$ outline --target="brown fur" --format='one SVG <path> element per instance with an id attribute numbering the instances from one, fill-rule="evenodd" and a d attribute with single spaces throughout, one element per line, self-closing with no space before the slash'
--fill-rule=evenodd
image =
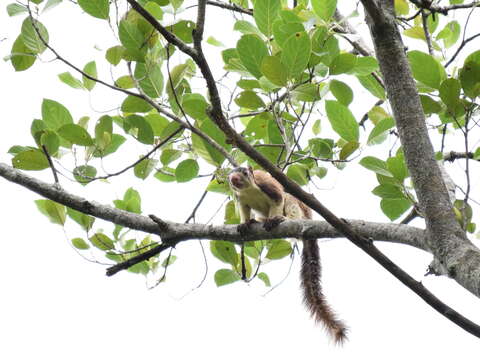
<path id="1" fill-rule="evenodd" d="M 235 193 L 239 202 L 242 221 L 250 221 L 250 209 L 255 210 L 257 214 L 256 219 L 262 221 L 272 217 L 272 214 L 278 215 L 278 211 L 289 219 L 312 219 L 312 210 L 301 201 L 285 191 L 282 185 L 268 173 L 261 170 L 255 170 L 238 168 L 233 170 L 229 178 L 232 185 L 232 178 L 242 174 L 242 179 L 251 185 L 241 189 L 232 189 Z M 301 277 L 301 282 L 304 302 L 316 322 L 322 322 L 328 332 L 337 344 L 342 344 L 346 339 L 347 328 L 342 321 L 338 320 L 335 314 L 328 304 L 322 292 L 321 281 L 321 269 L 319 249 L 316 239 L 305 239 L 303 243 Z M 241 212 L 249 212 L 246 214 Z"/>
<path id="2" fill-rule="evenodd" d="M 254 170 L 253 173 L 254 180 L 257 186 L 275 202 L 281 202 L 284 195 L 284 190 L 282 185 L 268 173 L 260 170 Z"/>

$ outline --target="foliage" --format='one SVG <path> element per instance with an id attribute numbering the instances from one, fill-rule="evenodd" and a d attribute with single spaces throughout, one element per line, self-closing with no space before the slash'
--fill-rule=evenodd
<path id="1" fill-rule="evenodd" d="M 294 9 L 281 0 L 251 1 L 231 1 L 244 8 L 253 7 L 253 16 L 244 16 L 232 25 L 238 39 L 212 54 L 223 59 L 223 69 L 229 73 L 223 84 L 233 89 L 230 98 L 221 98 L 235 126 L 247 141 L 301 186 L 329 176 L 331 170 L 360 165 L 377 178 L 378 185 L 370 191 L 379 198 L 379 208 L 392 221 L 398 219 L 417 203 L 410 181 L 402 149 L 398 145 L 394 119 L 388 107 L 377 60 L 372 56 L 363 56 L 351 51 L 335 15 L 337 0 L 302 0 Z M 237 163 L 256 164 L 231 145 L 224 134 L 207 115 L 212 101 L 198 77 L 202 76 L 194 62 L 167 42 L 146 19 L 132 9 L 123 15 L 107 0 L 78 0 L 78 16 L 90 16 L 104 22 L 105 32 L 114 27 L 117 42 L 104 51 L 104 60 L 96 59 L 57 75 L 61 82 L 82 94 L 94 91 L 109 74 L 99 73 L 96 66 L 99 61 L 109 64 L 118 76 L 111 88 L 125 94 L 118 111 L 92 119 L 87 114 L 74 114 L 62 104 L 62 99 L 44 99 L 31 124 L 32 143 L 11 146 L 12 164 L 18 169 L 37 171 L 49 168 L 48 156 L 64 163 L 79 183 L 87 185 L 103 176 L 101 162 L 129 143 L 138 143 L 155 150 L 132 167 L 134 176 L 143 180 L 152 177 L 161 182 L 193 182 L 204 173 L 216 173 L 206 190 L 230 195 L 225 182 L 225 169 L 230 167 L 228 155 Z M 467 139 L 471 129 L 476 127 L 477 99 L 480 94 L 480 50 L 469 54 L 455 69 L 447 68 L 447 50 L 460 45 L 461 24 L 451 16 L 438 13 L 428 15 L 425 29 L 420 13 L 409 1 L 394 1 L 398 15 L 411 19 L 403 32 L 403 36 L 416 40 L 419 49 L 408 50 L 408 57 L 431 132 L 443 131 L 443 138 L 459 134 Z M 131 239 L 127 230 L 117 226 L 111 234 L 104 234 L 91 217 L 47 200 L 38 200 L 37 207 L 51 222 L 62 225 L 70 219 L 80 225 L 87 235 L 72 239 L 73 246 L 82 251 L 94 247 L 112 260 L 120 262 L 149 249 L 154 243 L 151 238 Z M 24 5 L 13 3 L 7 6 L 8 15 L 25 17 L 8 59 L 15 71 L 40 71 L 42 65 L 37 61 L 48 48 L 53 35 L 48 32 L 48 23 L 43 23 L 43 14 L 63 1 L 32 1 L 30 12 Z M 189 4 L 181 0 L 138 0 L 149 14 L 185 44 L 193 44 L 196 24 L 188 11 L 182 12 Z M 255 276 L 261 263 L 286 257 L 292 250 L 290 242 L 279 240 L 250 242 L 245 248 L 247 277 Z M 239 247 L 224 241 L 211 241 L 210 252 L 228 267 L 217 271 L 214 278 L 218 286 L 240 280 L 241 264 Z M 458 220 L 467 231 L 475 232 L 468 195 L 454 203 Z M 129 188 L 122 199 L 113 201 L 116 208 L 141 214 L 141 194 Z M 174 261 L 152 258 L 129 270 L 143 274 L 156 271 Z M 229 202 L 225 209 L 225 224 L 239 223 L 233 203 Z M 390 152 L 379 154 L 373 149 L 380 144 L 391 144 Z M 479 160 L 480 150 L 468 146 L 462 150 Z M 365 114 L 359 112 L 357 102 L 371 103 Z M 257 276 L 265 285 L 270 286 L 268 275 L 262 272 Z M 222 48 L 222 43 L 209 36 L 207 44 Z M 439 161 L 444 157 L 443 142 L 437 150 Z M 75 156 L 75 164 L 68 164 L 69 155 Z M 427 43 L 431 43 L 433 51 L 428 52 Z M 223 152 L 211 144 L 218 144 Z"/>

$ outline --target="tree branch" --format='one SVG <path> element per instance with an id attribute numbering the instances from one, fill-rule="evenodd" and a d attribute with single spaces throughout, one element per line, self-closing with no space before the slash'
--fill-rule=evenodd
<path id="1" fill-rule="evenodd" d="M 180 242 L 190 239 L 218 239 L 241 243 L 247 241 L 285 237 L 292 237 L 308 239 L 314 239 L 324 237 L 338 237 L 343 236 L 324 221 L 298 220 L 285 221 L 271 231 L 266 231 L 261 224 L 254 224 L 247 233 L 240 235 L 235 225 L 211 226 L 196 224 L 186 224 L 167 222 L 151 216 L 151 218 L 117 209 L 86 200 L 57 187 L 43 182 L 0 162 L 0 176 L 52 200 L 82 212 L 120 225 L 158 235 L 162 237 L 162 243 L 151 249 L 124 262 L 115 265 L 106 270 L 109 276 L 158 254 L 163 251 L 174 246 Z M 353 230 L 372 240 L 379 235 L 381 239 L 400 240 L 411 239 L 411 244 L 424 245 L 426 240 L 424 231 L 413 227 L 399 224 L 382 224 L 348 220 Z M 409 278 L 408 286 L 428 303 L 443 315 L 467 331 L 480 337 L 480 327 L 464 317 L 443 303 L 431 293 L 421 283 Z M 390 262 L 389 267 L 393 269 L 397 268 L 396 272 L 403 272 L 398 266 Z"/>
<path id="2" fill-rule="evenodd" d="M 480 1 L 474 1 L 470 3 L 464 4 L 456 4 L 445 6 L 433 5 L 433 1 L 417 0 L 411 0 L 409 1 L 418 7 L 418 8 L 430 10 L 432 12 L 437 12 L 447 16 L 449 11 L 459 9 L 467 9 L 476 7 L 480 5 Z"/>

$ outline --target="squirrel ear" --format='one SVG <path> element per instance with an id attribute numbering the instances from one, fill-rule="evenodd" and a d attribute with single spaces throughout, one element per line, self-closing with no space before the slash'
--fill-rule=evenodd
<path id="1" fill-rule="evenodd" d="M 253 170 L 252 166 L 249 165 L 247 168 L 249 173 L 253 175 Z"/>

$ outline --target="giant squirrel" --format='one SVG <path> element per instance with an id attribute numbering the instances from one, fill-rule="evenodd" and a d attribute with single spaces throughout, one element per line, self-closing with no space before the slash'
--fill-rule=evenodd
<path id="1" fill-rule="evenodd" d="M 268 173 L 261 170 L 254 170 L 250 167 L 237 167 L 232 170 L 228 176 L 229 184 L 234 194 L 235 200 L 239 209 L 241 224 L 238 231 L 242 231 L 252 223 L 258 221 L 263 221 L 265 229 L 271 229 L 285 219 L 312 219 L 312 210 L 302 202 L 284 190 L 283 186 Z M 346 339 L 347 328 L 342 321 L 338 319 L 323 295 L 320 281 L 321 271 L 319 248 L 316 239 L 304 239 L 303 243 L 301 273 L 301 284 L 304 302 L 316 322 L 321 322 L 337 344 L 342 344 Z"/>

